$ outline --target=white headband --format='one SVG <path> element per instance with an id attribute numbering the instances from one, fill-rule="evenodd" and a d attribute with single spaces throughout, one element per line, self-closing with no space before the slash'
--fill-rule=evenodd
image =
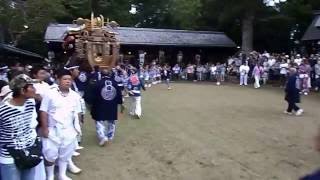
<path id="1" fill-rule="evenodd" d="M 64 69 L 69 70 L 75 69 L 80 67 L 78 66 L 72 66 L 70 67 L 64 67 Z"/>

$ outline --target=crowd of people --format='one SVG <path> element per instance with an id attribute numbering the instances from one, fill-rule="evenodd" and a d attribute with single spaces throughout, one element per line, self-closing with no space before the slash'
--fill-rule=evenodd
<path id="1" fill-rule="evenodd" d="M 140 69 L 140 77 L 145 80 L 148 87 L 152 85 L 161 82 L 161 80 L 167 81 L 168 78 L 171 81 L 187 80 L 195 82 L 202 81 L 214 81 L 217 85 L 221 85 L 224 81 L 236 78 L 241 86 L 246 86 L 251 82 L 255 88 L 259 88 L 263 85 L 270 83 L 278 85 L 281 87 L 285 87 L 289 73 L 289 68 L 294 68 L 297 70 L 298 80 L 297 84 L 301 94 L 308 95 L 312 88 L 316 91 L 319 91 L 320 83 L 320 54 L 311 54 L 310 57 L 302 56 L 299 54 L 294 55 L 276 54 L 252 52 L 247 56 L 244 54 L 239 54 L 231 57 L 223 63 L 210 63 L 210 62 L 203 64 L 199 63 L 195 64 L 190 63 L 185 65 L 185 64 L 178 63 L 172 66 L 172 67 L 165 63 L 162 67 L 154 61 L 148 65 L 146 65 Z"/>
<path id="2" fill-rule="evenodd" d="M 0 180 L 53 180 L 55 175 L 55 168 L 58 167 L 58 180 L 71 180 L 66 174 L 67 170 L 75 174 L 79 174 L 82 170 L 74 164 L 72 157 L 80 155 L 79 150 L 84 149 L 81 145 L 82 127 L 84 121 L 85 113 L 89 112 L 96 125 L 96 133 L 99 147 L 110 144 L 115 136 L 118 114 L 125 111 L 124 101 L 129 101 L 129 115 L 140 120 L 142 115 L 141 100 L 141 91 L 165 81 L 167 88 L 171 90 L 170 81 L 186 80 L 194 82 L 207 80 L 214 81 L 219 85 L 231 77 L 238 77 L 240 86 L 247 86 L 252 78 L 254 82 L 254 88 L 261 88 L 260 82 L 265 85 L 269 81 L 275 81 L 285 88 L 285 99 L 288 103 L 288 107 L 285 111 L 286 114 L 302 115 L 304 111 L 296 105 L 300 100 L 300 94 L 308 95 L 312 87 L 318 91 L 320 86 L 320 55 L 312 55 L 308 58 L 298 55 L 290 56 L 283 54 L 273 54 L 252 52 L 249 56 L 241 55 L 230 57 L 226 63 L 206 64 L 189 64 L 185 66 L 177 64 L 171 67 L 167 64 L 161 66 L 154 61 L 147 65 L 136 67 L 130 65 L 120 64 L 111 69 L 101 69 L 97 65 L 90 71 L 85 71 L 72 57 L 64 67 L 56 70 L 50 69 L 44 66 L 24 66 L 20 64 L 10 67 L 3 64 L 0 67 Z"/>

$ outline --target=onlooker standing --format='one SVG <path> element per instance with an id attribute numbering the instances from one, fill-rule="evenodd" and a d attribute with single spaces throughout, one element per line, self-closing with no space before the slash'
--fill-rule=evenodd
<path id="1" fill-rule="evenodd" d="M 308 95 L 309 91 L 309 89 L 311 86 L 310 77 L 311 67 L 306 59 L 300 64 L 299 69 L 299 75 L 300 87 L 301 93 L 304 93 L 304 95 Z"/>
<path id="2" fill-rule="evenodd" d="M 221 83 L 221 73 L 222 69 L 221 68 L 221 64 L 218 62 L 216 66 L 216 80 L 218 81 L 215 83 L 219 86 Z"/>
<path id="3" fill-rule="evenodd" d="M 33 86 L 33 81 L 28 76 L 24 75 L 20 75 L 13 78 L 10 82 L 10 89 L 12 89 L 12 98 L 0 105 L 0 175 L 2 180 L 35 180 L 35 166 L 42 161 L 39 153 L 37 162 L 32 165 L 34 167 L 27 167 L 23 169 L 19 168 L 18 159 L 14 159 L 14 154 L 12 150 L 16 151 L 18 150 L 23 151 L 30 148 L 41 148 L 38 146 L 37 135 L 35 130 L 36 124 L 35 118 L 36 119 L 34 96 L 35 98 L 35 90 Z M 38 149 L 40 153 L 42 149 Z"/>
<path id="4" fill-rule="evenodd" d="M 177 64 L 172 68 L 173 72 L 173 76 L 174 80 L 179 80 L 179 76 L 181 71 L 181 66 L 180 68 L 179 64 Z"/>
<path id="5" fill-rule="evenodd" d="M 210 68 L 210 80 L 212 81 L 216 78 L 215 75 L 216 77 L 216 72 L 217 68 L 216 68 L 215 64 L 212 64 Z"/>
<path id="6" fill-rule="evenodd" d="M 254 68 L 253 71 L 252 77 L 253 76 L 255 81 L 254 86 L 255 89 L 260 88 L 260 81 L 261 75 L 263 72 L 263 68 L 257 63 Z"/>
<path id="7" fill-rule="evenodd" d="M 316 83 L 315 90 L 318 91 L 319 91 L 320 85 L 320 57 L 317 62 L 317 63 L 314 68 L 315 70 L 315 85 Z"/>
<path id="8" fill-rule="evenodd" d="M 171 90 L 170 82 L 171 74 L 171 69 L 169 65 L 167 64 L 166 63 L 162 70 L 162 76 L 165 81 L 165 82 L 167 86 L 168 90 Z"/>
<path id="9" fill-rule="evenodd" d="M 248 74 L 250 70 L 250 67 L 248 66 L 248 62 L 244 62 L 243 65 L 241 65 L 239 69 L 240 73 L 240 86 L 244 85 L 247 86 L 248 84 Z"/>
<path id="10" fill-rule="evenodd" d="M 224 82 L 225 80 L 226 66 L 226 64 L 221 64 L 220 70 L 221 69 L 220 75 L 221 79 L 221 82 Z"/>
<path id="11" fill-rule="evenodd" d="M 281 87 L 284 87 L 285 85 L 286 80 L 287 76 L 287 71 L 289 67 L 289 66 L 285 59 L 283 59 L 280 65 L 280 79 Z"/>
<path id="12" fill-rule="evenodd" d="M 270 70 L 269 65 L 267 61 L 264 61 L 263 64 L 263 71 L 262 76 L 263 84 L 266 85 L 269 78 L 269 72 Z"/>
<path id="13" fill-rule="evenodd" d="M 188 63 L 187 70 L 187 79 L 190 81 L 192 81 L 194 76 L 194 69 L 193 65 L 189 64 Z"/>

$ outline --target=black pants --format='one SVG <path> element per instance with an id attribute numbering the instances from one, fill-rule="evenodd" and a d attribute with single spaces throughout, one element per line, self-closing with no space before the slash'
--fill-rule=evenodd
<path id="1" fill-rule="evenodd" d="M 288 100 L 288 107 L 287 112 L 292 112 L 292 110 L 297 111 L 300 109 L 296 104 L 295 102 L 289 102 Z"/>
<path id="2" fill-rule="evenodd" d="M 180 75 L 175 73 L 173 77 L 174 77 L 174 81 L 175 79 L 176 81 L 180 79 L 179 76 Z"/>
<path id="3" fill-rule="evenodd" d="M 286 75 L 282 74 L 280 76 L 280 84 L 281 82 L 280 86 L 285 86 L 286 82 Z"/>

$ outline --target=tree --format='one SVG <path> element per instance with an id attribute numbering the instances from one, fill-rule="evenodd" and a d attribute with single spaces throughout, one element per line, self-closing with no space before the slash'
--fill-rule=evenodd
<path id="1" fill-rule="evenodd" d="M 61 2 L 63 0 L 31 0 L 25 1 L 19 0 L 13 1 L 9 0 L 0 0 L 0 6 L 1 4 L 0 13 L 0 21 L 2 25 L 2 28 L 5 33 L 8 33 L 10 38 L 5 39 L 10 42 L 15 46 L 19 45 L 19 41 L 23 38 L 26 33 L 30 34 L 31 33 L 40 34 L 43 36 L 44 31 L 49 22 L 54 22 L 57 17 L 66 15 L 64 7 Z"/>
<path id="2" fill-rule="evenodd" d="M 239 23 L 241 25 L 242 39 L 242 51 L 247 53 L 253 50 L 254 21 L 260 16 L 263 15 L 267 8 L 262 0 L 227 0 L 223 1 L 217 0 L 203 0 L 204 6 L 207 7 L 212 7 L 206 9 L 212 12 L 208 14 L 211 16 L 216 16 L 218 20 L 218 24 L 222 26 L 231 22 Z"/>

